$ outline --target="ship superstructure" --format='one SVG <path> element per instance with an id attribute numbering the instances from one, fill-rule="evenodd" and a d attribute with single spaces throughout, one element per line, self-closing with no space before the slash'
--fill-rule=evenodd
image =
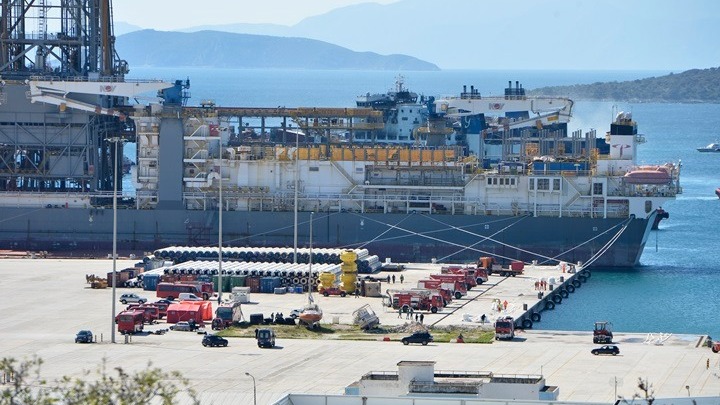
<path id="1" fill-rule="evenodd" d="M 149 250 L 168 245 L 216 245 L 219 234 L 218 212 L 223 209 L 223 242 L 228 245 L 285 246 L 292 244 L 294 211 L 297 199 L 300 240 L 306 240 L 310 219 L 314 220 L 314 243 L 319 247 L 362 247 L 397 261 L 460 261 L 490 255 L 502 260 L 589 262 L 599 266 L 634 266 L 638 263 L 659 207 L 680 192 L 679 165 L 637 166 L 636 149 L 644 140 L 630 114 L 618 114 L 606 136 L 576 131 L 568 135 L 566 125 L 573 104 L 568 100 L 526 98 L 519 84 L 502 98 L 482 98 L 473 87 L 456 98 L 419 99 L 401 86 L 390 115 L 378 105 L 384 101 L 370 97 L 358 108 L 296 107 L 259 108 L 219 107 L 208 101 L 197 107 L 185 107 L 190 80 L 171 83 L 124 81 L 127 65 L 114 54 L 109 1 L 75 0 L 50 9 L 46 4 L 3 2 L 3 54 L 0 117 L 0 241 L 5 247 L 29 249 L 77 248 L 108 249 L 112 240 L 112 189 L 123 193 L 118 214 L 118 243 L 121 248 Z M 117 153 L 125 140 L 137 142 L 134 194 L 113 183 L 123 164 Z M 378 134 L 388 135 L 387 117 L 408 121 L 413 130 L 413 142 L 379 142 Z M 49 11 L 59 13 L 59 32 L 51 35 L 46 24 Z M 144 104 L 129 105 L 142 94 L 159 95 Z M 403 108 L 412 108 L 416 119 L 403 120 Z M 37 35 L 17 30 L 32 26 L 43 27 Z"/>

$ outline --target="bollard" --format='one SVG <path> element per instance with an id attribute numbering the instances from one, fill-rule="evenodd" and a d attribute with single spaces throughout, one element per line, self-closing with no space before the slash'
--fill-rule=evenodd
<path id="1" fill-rule="evenodd" d="M 560 283 L 563 283 L 564 281 L 564 276 L 560 276 L 559 281 L 560 279 Z"/>
<path id="2" fill-rule="evenodd" d="M 549 284 L 549 290 L 552 291 L 553 291 L 554 287 L 554 286 L 553 284 Z"/>
<path id="3" fill-rule="evenodd" d="M 527 311 L 528 307 L 528 304 L 527 303 L 523 303 L 523 310 L 526 311 Z"/>
<path id="4" fill-rule="evenodd" d="M 103 335 L 101 332 L 100 337 L 100 342 L 103 342 Z"/>

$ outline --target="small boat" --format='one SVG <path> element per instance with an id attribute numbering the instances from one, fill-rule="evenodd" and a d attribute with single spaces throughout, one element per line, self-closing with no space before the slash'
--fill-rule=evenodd
<path id="1" fill-rule="evenodd" d="M 720 143 L 712 143 L 706 146 L 707 147 L 698 148 L 696 149 L 700 152 L 720 152 Z"/>
<path id="2" fill-rule="evenodd" d="M 309 326 L 314 327 L 322 319 L 323 313 L 317 304 L 312 302 L 308 302 L 308 304 L 303 307 L 298 317 L 303 323 Z"/>
<path id="3" fill-rule="evenodd" d="M 655 184 L 659 185 L 664 184 L 668 184 L 672 178 L 669 167 L 664 166 L 639 166 L 641 167 L 634 168 L 624 175 L 623 180 L 629 184 Z"/>
<path id="4" fill-rule="evenodd" d="M 718 197 L 719 199 L 720 197 L 720 187 L 718 187 L 717 189 L 716 187 L 715 193 Z"/>

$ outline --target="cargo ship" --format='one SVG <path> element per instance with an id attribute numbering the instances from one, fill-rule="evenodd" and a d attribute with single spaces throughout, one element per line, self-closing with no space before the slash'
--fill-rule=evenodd
<path id="1" fill-rule="evenodd" d="M 370 107 L 342 108 L 300 107 L 257 108 L 219 107 L 207 102 L 198 107 L 186 107 L 189 80 L 172 83 L 124 80 L 128 65 L 113 52 L 112 24 L 105 2 L 71 2 L 53 10 L 75 36 L 44 35 L 39 42 L 16 30 L 43 25 L 27 19 L 50 19 L 44 9 L 9 15 L 5 35 L 12 43 L 1 56 L 0 128 L 0 244 L 5 248 L 33 250 L 86 249 L 109 251 L 114 238 L 120 249 L 151 250 L 170 245 L 217 245 L 221 209 L 224 244 L 231 246 L 292 246 L 295 240 L 307 245 L 310 218 L 314 225 L 313 243 L 318 247 L 366 248 L 374 254 L 398 262 L 429 261 L 453 262 L 474 261 L 481 256 L 541 263 L 582 262 L 596 267 L 637 266 L 659 207 L 681 192 L 679 164 L 656 165 L 652 176 L 636 164 L 637 148 L 644 140 L 630 114 L 619 112 L 606 135 L 598 137 L 595 131 L 567 133 L 566 108 L 524 114 L 544 101 L 527 97 L 518 89 L 499 100 L 483 98 L 472 89 L 453 99 L 427 99 L 427 120 L 414 130 L 446 141 L 454 136 L 459 142 L 439 142 L 429 145 L 353 142 L 353 133 L 384 130 L 383 113 Z M 136 142 L 135 191 L 123 190 L 121 180 L 124 141 Z M 234 128 L 265 133 L 274 129 L 277 136 L 272 143 L 239 139 Z M 499 121 L 480 109 L 499 110 L 522 102 Z M 129 103 L 148 93 L 160 99 L 143 105 Z M 337 142 L 337 133 L 350 134 L 344 142 Z M 313 134 L 313 144 L 297 136 Z M 115 211 L 118 231 L 113 235 Z M 81 54 L 92 58 L 65 57 Z"/>

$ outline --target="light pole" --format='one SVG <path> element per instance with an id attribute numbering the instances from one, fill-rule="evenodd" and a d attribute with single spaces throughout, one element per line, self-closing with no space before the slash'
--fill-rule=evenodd
<path id="1" fill-rule="evenodd" d="M 257 405 L 256 390 L 256 382 L 255 377 L 250 374 L 249 372 L 245 372 L 245 375 L 251 377 L 253 381 L 253 404 L 256 405 Z"/>
<path id="2" fill-rule="evenodd" d="M 219 175 L 219 219 L 218 252 L 218 259 L 219 257 L 218 266 L 218 306 L 222 301 L 222 294 L 223 290 L 222 279 L 222 264 L 223 260 L 222 251 L 222 215 L 223 211 L 222 190 L 222 162 L 223 158 L 222 149 L 222 136 L 219 136 L 219 150 L 220 154 Z"/>
<path id="3" fill-rule="evenodd" d="M 116 277 L 117 243 L 117 197 L 118 147 L 118 143 L 122 140 L 116 136 L 107 140 L 114 143 L 114 158 L 113 181 L 113 229 L 112 266 L 112 285 L 111 328 L 111 342 L 116 344 L 115 331 L 116 294 L 117 275 Z"/>
<path id="4" fill-rule="evenodd" d="M 297 254 L 298 232 L 298 182 L 299 172 L 298 174 L 299 166 L 299 134 L 295 134 L 296 139 L 295 162 L 294 189 L 294 246 L 293 263 L 297 265 Z"/>
<path id="5" fill-rule="evenodd" d="M 685 387 L 687 391 L 688 395 L 688 397 L 692 396 L 690 394 L 690 387 L 691 386 L 687 385 Z"/>

